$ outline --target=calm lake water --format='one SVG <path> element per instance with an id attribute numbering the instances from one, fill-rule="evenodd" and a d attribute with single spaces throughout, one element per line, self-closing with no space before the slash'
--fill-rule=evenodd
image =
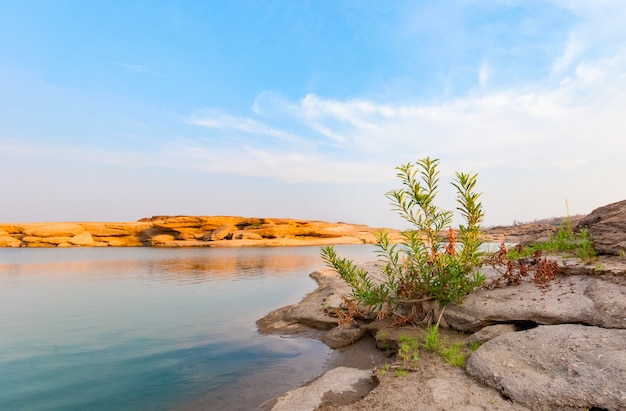
<path id="1" fill-rule="evenodd" d="M 317 285 L 307 274 L 324 266 L 316 247 L 166 249 L 144 248 L 0 249 L 0 410 L 170 410 L 201 399 L 219 409 L 221 403 L 230 405 L 230 409 L 247 409 L 313 378 L 323 371 L 323 364 L 331 351 L 320 342 L 308 339 L 258 335 L 255 322 L 271 310 L 297 302 Z M 336 246 L 340 254 L 362 262 L 375 260 L 372 246 Z M 259 393 L 249 387 L 260 381 L 267 382 Z"/>

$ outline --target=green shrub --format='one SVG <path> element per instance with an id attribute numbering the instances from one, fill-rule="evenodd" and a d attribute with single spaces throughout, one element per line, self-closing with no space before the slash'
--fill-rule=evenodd
<path id="1" fill-rule="evenodd" d="M 461 343 L 455 343 L 441 350 L 441 355 L 446 363 L 452 365 L 461 367 L 465 365 L 466 360 L 466 356 L 462 353 L 461 349 L 462 345 Z"/>
<path id="2" fill-rule="evenodd" d="M 424 346 L 427 350 L 437 352 L 441 349 L 441 341 L 439 337 L 439 327 L 435 324 L 428 327 L 427 332 L 424 338 Z"/>
<path id="3" fill-rule="evenodd" d="M 577 232 L 572 231 L 571 222 L 564 225 L 560 226 L 556 233 L 546 241 L 542 242 L 537 242 L 521 248 L 513 248 L 508 251 L 508 258 L 514 260 L 534 255 L 538 252 L 549 254 L 560 253 L 568 253 L 573 254 L 584 261 L 588 261 L 594 258 L 596 254 L 594 247 L 587 228 L 584 228 Z"/>
<path id="4" fill-rule="evenodd" d="M 482 204 L 478 201 L 480 194 L 475 192 L 477 175 L 457 172 L 452 184 L 456 188 L 458 208 L 464 221 L 455 232 L 451 227 L 453 213 L 435 206 L 439 180 L 438 160 L 426 157 L 415 164 L 409 163 L 396 168 L 403 188 L 386 193 L 393 206 L 414 228 L 403 233 L 402 244 L 392 244 L 385 232 L 378 233 L 377 254 L 381 264 L 382 281 L 375 281 L 369 273 L 349 260 L 338 256 L 333 246 L 322 247 L 321 254 L 326 264 L 335 269 L 352 288 L 352 294 L 358 301 L 374 310 L 392 312 L 394 308 L 403 303 L 423 304 L 421 312 L 426 319 L 433 315 L 439 308 L 451 303 L 461 303 L 470 292 L 484 282 L 485 277 L 474 270 L 481 262 L 480 224 L 483 218 Z M 445 228 L 449 228 L 447 236 L 440 235 Z"/>

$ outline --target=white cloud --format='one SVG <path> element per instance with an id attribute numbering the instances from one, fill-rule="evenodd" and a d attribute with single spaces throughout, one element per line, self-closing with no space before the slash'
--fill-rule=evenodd
<path id="1" fill-rule="evenodd" d="M 478 77 L 479 85 L 481 90 L 484 90 L 486 88 L 491 75 L 491 73 L 489 65 L 487 62 L 483 62 L 479 70 Z"/>
<path id="2" fill-rule="evenodd" d="M 272 93 L 262 93 L 254 102 L 253 110 L 260 120 L 206 112 L 194 116 L 191 123 L 221 131 L 236 130 L 251 134 L 268 135 L 291 143 L 268 147 L 261 142 L 247 141 L 243 147 L 236 143 L 215 155 L 217 148 L 205 147 L 202 142 L 194 140 L 166 149 L 183 157 L 185 152 L 205 162 L 180 161 L 188 167 L 246 175 L 263 176 L 290 181 L 313 182 L 358 182 L 379 181 L 389 177 L 382 170 L 392 170 L 396 165 L 428 155 L 441 158 L 443 164 L 448 164 L 449 170 L 470 168 L 476 171 L 521 173 L 525 170 L 573 170 L 603 161 L 608 144 L 612 153 L 626 153 L 626 140 L 621 137 L 626 125 L 622 112 L 626 102 L 626 59 L 619 55 L 596 60 L 584 59 L 575 64 L 576 47 L 571 40 L 553 75 L 560 70 L 564 74 L 555 81 L 530 84 L 522 88 L 494 89 L 475 95 L 462 96 L 437 104 L 381 104 L 372 99 L 337 100 L 310 93 L 297 101 L 290 101 Z M 479 72 L 481 87 L 486 86 L 492 68 L 485 61 Z"/>
<path id="3" fill-rule="evenodd" d="M 562 55 L 553 61 L 552 66 L 552 72 L 559 75 L 566 71 L 575 61 L 575 60 L 580 54 L 582 50 L 582 46 L 578 40 L 572 35 L 571 35 L 566 45 Z"/>

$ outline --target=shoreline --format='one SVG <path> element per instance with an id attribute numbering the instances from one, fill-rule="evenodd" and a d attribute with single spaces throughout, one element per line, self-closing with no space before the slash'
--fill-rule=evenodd
<path id="1" fill-rule="evenodd" d="M 132 222 L 49 222 L 27 223 L 0 223 L 0 247 L 21 248 L 119 247 L 269 247 L 344 244 L 375 244 L 377 232 L 385 231 L 393 243 L 402 241 L 402 231 L 391 228 L 376 228 L 361 224 L 280 218 L 254 218 L 231 216 L 156 216 Z M 483 237 L 486 242 L 503 243 L 534 241 L 554 233 L 558 227 L 553 224 L 534 223 L 514 226 L 499 226 L 483 230 Z M 448 231 L 441 233 L 444 238 Z"/>
<path id="2" fill-rule="evenodd" d="M 403 368 L 403 362 L 394 355 L 372 363 L 368 373 L 358 373 L 361 379 L 351 379 L 347 385 L 340 385 L 358 372 L 358 368 L 337 366 L 304 385 L 283 394 L 264 404 L 264 410 L 279 411 L 289 410 L 299 403 L 298 409 L 322 411 L 338 410 L 419 409 L 444 409 L 449 410 L 465 408 L 524 411 L 534 410 L 538 400 L 533 396 L 512 399 L 505 391 L 476 377 L 476 364 L 472 370 L 446 364 L 439 354 L 426 350 L 420 350 L 420 359 L 410 372 L 399 377 L 392 369 Z M 480 309 L 490 301 L 498 301 L 498 295 L 505 295 L 502 301 L 510 301 L 513 294 L 511 319 L 500 318 L 496 323 L 508 324 L 507 331 L 499 337 L 516 341 L 531 332 L 547 334 L 563 329 L 567 338 L 571 331 L 584 334 L 591 332 L 615 333 L 617 341 L 624 324 L 613 324 L 622 318 L 626 322 L 626 307 L 621 302 L 624 315 L 612 304 L 617 313 L 602 311 L 607 303 L 598 300 L 592 304 L 601 311 L 588 317 L 586 322 L 573 319 L 567 307 L 589 296 L 586 292 L 587 287 L 626 287 L 626 264 L 621 256 L 602 256 L 590 263 L 560 256 L 552 256 L 553 261 L 559 262 L 566 271 L 555 283 L 549 298 L 547 289 L 539 287 L 529 280 L 519 286 L 495 290 L 483 289 L 467 300 L 467 307 L 451 307 L 446 314 L 462 318 L 464 310 Z M 387 320 L 378 320 L 345 329 L 338 328 L 338 319 L 328 314 L 341 307 L 341 295 L 350 293 L 349 285 L 341 282 L 331 269 L 323 269 L 310 274 L 318 282 L 318 288 L 306 296 L 298 303 L 275 310 L 258 321 L 260 333 L 302 336 L 320 339 L 330 345 L 339 342 L 342 350 L 360 342 L 362 337 L 375 342 L 374 350 L 384 355 L 386 347 L 390 356 L 403 334 L 423 341 L 426 330 L 413 326 L 395 327 Z M 440 328 L 441 337 L 451 343 L 461 343 L 467 359 L 492 358 L 486 352 L 490 339 L 499 340 L 497 333 L 483 340 L 492 321 L 487 308 L 485 322 L 481 327 L 469 317 L 464 320 L 478 326 L 478 330 L 465 330 L 457 324 L 453 329 Z M 472 338 L 487 343 L 475 352 L 468 346 Z M 535 316 L 533 307 L 547 304 L 551 299 L 550 318 L 542 307 Z M 546 349 L 547 362 L 556 357 L 555 369 L 561 370 L 557 355 Z M 528 329 L 514 325 L 522 319 L 536 325 Z M 514 311 L 523 306 L 529 307 L 522 318 Z M 589 408 L 582 399 L 577 401 L 578 409 Z M 381 364 L 390 364 L 391 372 L 381 369 Z M 514 378 L 516 370 L 503 368 L 502 373 L 510 372 Z M 353 355 L 370 355 L 357 349 Z M 558 346 L 549 344 L 545 346 L 558 350 Z M 608 289 L 594 298 L 602 298 Z M 617 297 L 618 290 L 609 293 Z M 516 348 L 522 351 L 527 350 L 524 346 Z M 580 290 L 576 291 L 576 284 L 581 284 Z M 527 302 L 520 305 L 518 298 Z M 599 380 L 588 385 L 601 384 Z"/>
<path id="3" fill-rule="evenodd" d="M 199 398 L 175 406 L 171 411 L 208 411 L 218 409 L 238 410 L 247 411 L 253 409 L 264 411 L 270 411 L 279 397 L 290 391 L 309 385 L 327 372 L 338 367 L 349 367 L 368 371 L 388 360 L 385 353 L 377 348 L 375 340 L 371 337 L 362 339 L 353 345 L 343 348 L 331 350 L 321 364 L 316 364 L 317 368 L 311 372 L 304 372 L 300 370 L 290 376 L 293 382 L 305 378 L 296 384 L 278 383 L 272 373 L 256 374 L 245 376 L 234 385 L 225 386 L 206 394 Z M 357 394 L 358 398 L 351 396 L 350 400 L 356 400 L 365 396 L 371 391 L 374 385 L 368 384 L 360 387 Z M 292 338 L 313 338 L 304 336 L 298 336 Z M 275 375 L 279 378 L 284 376 Z"/>

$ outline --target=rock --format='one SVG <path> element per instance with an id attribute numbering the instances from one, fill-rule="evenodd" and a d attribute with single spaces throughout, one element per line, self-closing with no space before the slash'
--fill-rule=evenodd
<path id="1" fill-rule="evenodd" d="M 156 246 L 161 245 L 165 245 L 169 243 L 174 241 L 174 236 L 173 236 L 169 234 L 161 234 L 150 237 L 151 245 Z"/>
<path id="2" fill-rule="evenodd" d="M 72 223 L 37 223 L 35 224 L 30 224 L 24 225 L 23 233 L 28 236 L 37 237 L 72 237 L 85 231 L 84 227 L 78 224 Z"/>
<path id="3" fill-rule="evenodd" d="M 108 240 L 108 246 L 116 247 L 133 246 L 141 246 L 146 244 L 137 239 L 137 237 L 133 236 L 126 236 L 124 237 L 113 237 Z"/>
<path id="4" fill-rule="evenodd" d="M 366 331 L 359 327 L 343 328 L 339 327 L 335 327 L 323 335 L 320 339 L 327 345 L 333 349 L 344 347 L 354 343 L 364 336 Z"/>
<path id="5" fill-rule="evenodd" d="M 512 324 L 499 324 L 485 327 L 478 331 L 474 333 L 465 340 L 466 345 L 470 345 L 476 343 L 483 343 L 492 339 L 498 336 L 508 333 L 517 331 L 517 327 Z"/>
<path id="6" fill-rule="evenodd" d="M 237 230 L 232 233 L 232 239 L 241 240 L 263 240 L 263 237 L 257 233 L 246 230 Z"/>
<path id="7" fill-rule="evenodd" d="M 237 228 L 231 224 L 227 224 L 221 226 L 214 230 L 208 233 L 204 234 L 205 235 L 201 238 L 206 241 L 214 241 L 221 240 L 225 238 L 231 234 Z"/>
<path id="8" fill-rule="evenodd" d="M 558 227 L 557 225 L 549 224 L 528 223 L 524 224 L 519 224 L 511 226 L 500 226 L 492 227 L 483 231 L 483 240 L 487 242 L 502 243 L 522 243 L 524 244 L 547 239 L 557 231 Z"/>
<path id="9" fill-rule="evenodd" d="M 288 236 L 288 226 L 284 225 L 268 224 L 263 224 L 259 226 L 249 226 L 244 228 L 244 233 L 247 231 L 256 234 L 261 237 L 271 239 L 284 237 Z"/>
<path id="10" fill-rule="evenodd" d="M 547 287 L 541 288 L 532 283 L 524 283 L 520 285 L 490 290 L 479 290 L 469 295 L 460 306 L 448 305 L 443 314 L 449 326 L 456 330 L 464 332 L 475 332 L 489 325 L 505 323 L 563 324 L 567 323 L 584 324 L 610 328 L 626 328 L 626 284 L 613 282 L 609 278 L 584 276 L 561 277 Z"/>
<path id="11" fill-rule="evenodd" d="M 596 250 L 599 254 L 606 254 L 619 255 L 626 252 L 626 200 L 607 205 L 594 210 L 580 221 L 574 229 L 578 231 L 584 228 L 588 229 Z"/>
<path id="12" fill-rule="evenodd" d="M 348 396 L 351 393 L 362 391 L 361 386 L 365 385 L 372 388 L 372 371 L 345 367 L 338 367 L 327 372 L 310 384 L 288 392 L 277 399 L 275 404 L 270 411 L 312 411 L 318 408 L 323 402 L 326 397 L 334 395 Z"/>
<path id="13" fill-rule="evenodd" d="M 102 237 L 124 237 L 137 234 L 144 230 L 152 227 L 152 223 L 130 222 L 107 222 L 103 223 L 81 223 L 85 230 L 90 232 L 93 238 Z"/>
<path id="14" fill-rule="evenodd" d="M 126 236 L 100 237 L 94 237 L 94 245 L 103 246 L 113 246 L 117 247 L 130 246 L 142 246 L 146 244 L 139 240 L 138 236 L 134 235 L 128 235 Z"/>
<path id="15" fill-rule="evenodd" d="M 626 330 L 612 330 L 581 325 L 565 324 L 566 325 L 540 326 L 530 330 L 502 335 L 485 343 L 467 361 L 467 372 L 479 381 L 497 389 L 505 396 L 534 410 L 576 410 L 589 409 L 622 410 L 626 408 Z"/>
<path id="16" fill-rule="evenodd" d="M 336 223 L 290 219 L 276 219 L 250 218 L 227 216 L 157 216 L 134 222 L 91 222 L 69 223 L 12 223 L 0 224 L 0 247 L 15 246 L 33 247 L 66 246 L 89 246 L 88 236 L 75 237 L 87 231 L 93 239 L 93 246 L 150 246 L 154 245 L 171 247 L 222 246 L 268 246 L 373 243 L 374 239 L 372 232 L 381 230 L 377 228 Z M 400 234 L 399 230 L 389 230 L 392 238 L 399 238 Z M 165 237 L 152 238 L 163 235 L 172 236 L 173 241 L 165 241 Z M 74 244 L 69 241 L 76 238 L 81 244 Z M 243 240 L 238 243 L 224 239 Z M 263 240 L 258 243 L 249 243 L 254 241 Z"/>
<path id="17" fill-rule="evenodd" d="M 236 225 L 245 220 L 243 217 L 229 216 L 156 216 L 149 219 L 143 219 L 140 221 L 151 221 L 154 227 L 166 230 L 177 230 L 183 228 L 202 228 L 204 232 L 214 230 L 225 225 Z"/>
<path id="18" fill-rule="evenodd" d="M 351 287 L 342 280 L 333 269 L 323 269 L 309 274 L 318 284 L 318 289 L 306 296 L 300 303 L 281 308 L 270 313 L 257 322 L 261 332 L 269 333 L 274 332 L 302 332 L 301 326 L 312 327 L 319 330 L 330 330 L 338 325 L 338 319 L 328 313 L 328 309 L 338 308 L 341 303 L 341 296 L 351 294 Z"/>
<path id="19" fill-rule="evenodd" d="M 529 411 L 529 408 L 513 403 L 509 400 L 502 397 L 498 391 L 491 387 L 480 384 L 466 374 L 462 368 L 448 365 L 435 353 L 422 350 L 414 372 L 410 372 L 404 376 L 396 377 L 393 369 L 389 369 L 382 376 L 381 367 L 377 373 L 379 383 L 367 396 L 355 403 L 338 405 L 332 404 L 323 404 L 316 411 L 368 411 L 372 410 L 425 411 L 479 411 L 483 410 L 496 411 Z"/>
<path id="20" fill-rule="evenodd" d="M 42 247 L 51 246 L 56 246 L 65 243 L 69 243 L 72 237 L 66 237 L 68 236 L 60 237 L 48 237 L 30 236 L 26 236 L 22 238 L 22 242 L 28 247 L 33 247 L 44 246 Z"/>
<path id="21" fill-rule="evenodd" d="M 5 235 L 20 234 L 22 233 L 22 226 L 18 224 L 0 224 L 0 231 L 1 235 Z"/>
<path id="22" fill-rule="evenodd" d="M 0 247 L 20 247 L 22 243 L 22 241 L 7 234 L 8 235 L 0 235 Z"/>
<path id="23" fill-rule="evenodd" d="M 93 246 L 94 244 L 94 240 L 92 236 L 89 232 L 85 231 L 81 233 L 76 235 L 69 240 L 69 245 L 80 246 Z"/>

